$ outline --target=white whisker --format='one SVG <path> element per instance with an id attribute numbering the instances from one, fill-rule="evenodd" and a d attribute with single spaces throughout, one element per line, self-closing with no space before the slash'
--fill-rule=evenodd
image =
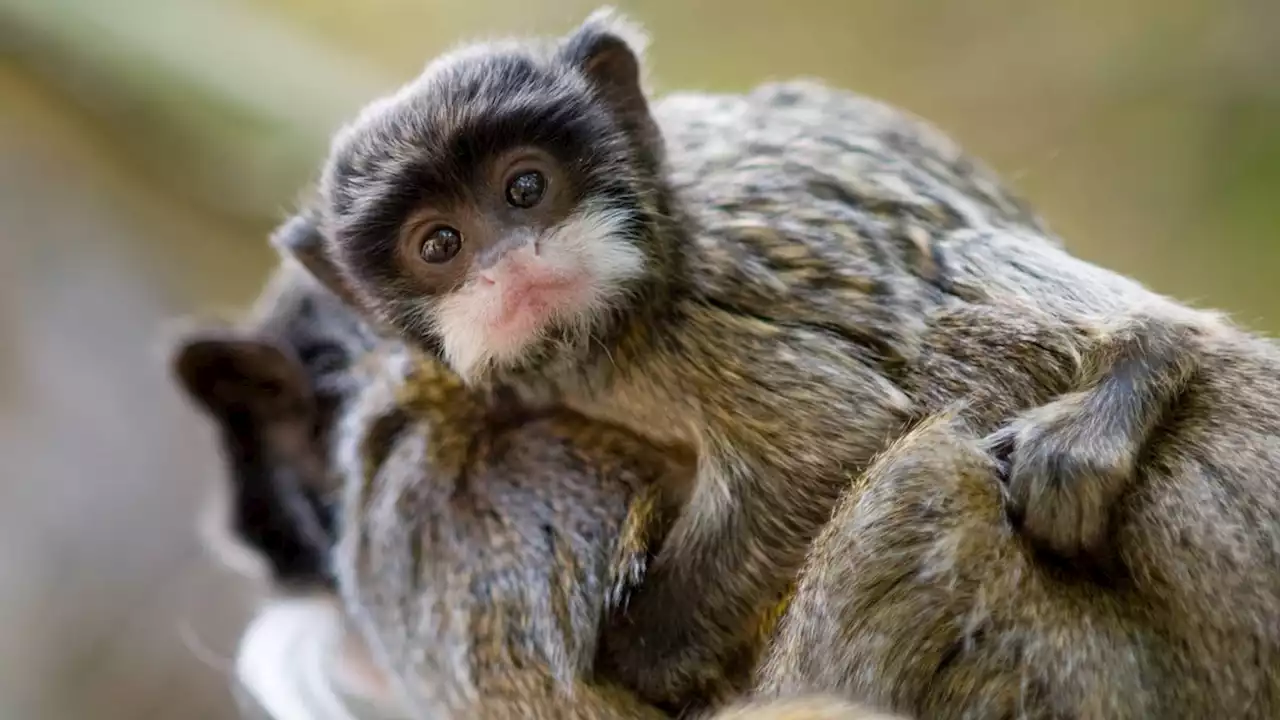
<path id="1" fill-rule="evenodd" d="M 495 330 L 503 299 L 499 292 L 470 281 L 448 295 L 423 302 L 417 309 L 431 332 L 442 339 L 446 361 L 464 377 L 475 377 L 498 366 L 515 366 L 537 352 L 583 353 L 594 343 L 604 346 L 598 335 L 614 317 L 615 306 L 633 295 L 626 283 L 643 273 L 645 257 L 631 228 L 632 211 L 590 202 L 540 239 L 536 271 L 545 276 L 582 284 L 569 299 L 538 326 L 502 331 Z"/>

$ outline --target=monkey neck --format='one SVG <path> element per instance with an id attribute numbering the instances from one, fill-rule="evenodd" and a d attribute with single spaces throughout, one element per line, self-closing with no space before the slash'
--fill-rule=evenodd
<path id="1" fill-rule="evenodd" d="M 631 294 L 637 299 L 629 310 L 631 314 L 643 317 L 647 312 L 665 312 L 685 285 L 688 275 L 689 257 L 693 243 L 690 217 L 678 195 L 663 175 L 664 169 L 659 165 L 644 186 L 644 200 L 640 209 L 644 219 L 644 236 L 640 242 L 646 253 L 648 270 L 637 282 Z"/>

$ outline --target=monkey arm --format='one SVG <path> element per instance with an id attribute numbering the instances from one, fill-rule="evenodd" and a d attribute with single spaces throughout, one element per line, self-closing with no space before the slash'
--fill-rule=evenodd
<path id="1" fill-rule="evenodd" d="M 829 333 L 796 326 L 771 324 L 718 309 L 691 321 L 707 327 L 680 333 L 690 344 L 683 347 L 684 361 L 662 360 L 663 366 L 696 375 L 682 386 L 699 389 L 695 404 L 704 410 L 688 424 L 699 427 L 697 472 L 690 495 L 639 588 L 614 618 L 604 640 L 601 669 L 651 702 L 682 708 L 691 698 L 718 698 L 742 688 L 762 633 L 804 559 L 805 553 L 852 477 L 880 450 L 884 439 L 899 435 L 909 418 L 912 404 L 902 391 L 864 360 L 853 343 Z M 628 399 L 644 396 L 640 391 L 629 391 Z M 635 374 L 654 378 L 657 371 Z"/>
<path id="2" fill-rule="evenodd" d="M 752 639 L 753 617 L 764 621 L 765 597 L 776 601 L 784 590 L 786 579 L 778 569 L 797 566 L 799 560 L 791 543 L 768 540 L 777 533 L 762 522 L 771 513 L 753 498 L 719 511 L 732 513 L 732 517 L 696 517 L 696 507 L 716 502 L 696 494 L 664 543 L 669 548 L 678 547 L 680 552 L 661 554 L 645 575 L 645 583 L 623 602 L 623 610 L 605 634 L 600 666 L 607 676 L 617 677 L 652 701 L 675 706 L 689 697 L 721 700 L 734 693 L 730 654 L 743 651 Z M 697 493 L 722 491 L 700 484 L 709 480 L 702 476 Z M 710 483 L 737 482 L 738 478 L 718 478 Z"/>

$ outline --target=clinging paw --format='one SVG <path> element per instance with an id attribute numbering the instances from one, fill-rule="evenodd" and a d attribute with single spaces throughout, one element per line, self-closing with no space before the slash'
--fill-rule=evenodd
<path id="1" fill-rule="evenodd" d="M 641 491 L 631 502 L 615 548 L 610 585 L 606 593 L 606 607 L 611 612 L 620 611 L 625 612 L 630 595 L 640 587 L 655 549 L 655 536 L 660 520 L 660 489 L 655 486 L 651 486 Z"/>
<path id="2" fill-rule="evenodd" d="M 1064 398 L 1035 409 L 1018 418 L 987 438 L 986 444 L 1003 467 L 1008 509 L 1011 518 L 1033 542 L 1066 559 L 1097 555 L 1105 548 L 1113 507 L 1135 474 L 1138 449 L 1124 434 L 1115 432 L 1103 417 L 1090 410 L 1085 393 Z"/>
<path id="3" fill-rule="evenodd" d="M 1202 317 L 1194 319 L 1136 314 L 1100 335 L 1082 367 L 1081 384 L 1088 389 L 1064 397 L 1026 413 L 986 439 L 997 460 L 1004 464 L 1010 515 L 1033 541 L 1067 559 L 1099 554 L 1105 543 L 1114 506 L 1133 480 L 1144 448 L 1158 435 L 1176 403 L 1190 387 L 1200 367 L 1202 342 L 1216 331 L 1214 323 Z"/>

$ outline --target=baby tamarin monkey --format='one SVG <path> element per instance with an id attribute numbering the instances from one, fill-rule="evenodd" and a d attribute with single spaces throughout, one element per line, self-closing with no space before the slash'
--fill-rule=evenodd
<path id="1" fill-rule="evenodd" d="M 334 570 L 352 610 L 390 672 L 406 681 L 409 716 L 487 718 L 660 718 L 666 715 L 623 690 L 587 682 L 602 615 L 641 577 L 663 510 L 650 490 L 661 474 L 689 471 L 677 453 L 674 458 L 626 432 L 563 410 L 536 415 L 466 387 L 437 360 L 420 359 L 395 342 L 378 342 L 348 307 L 287 260 L 246 323 L 192 330 L 179 344 L 174 356 L 175 376 L 222 427 L 232 480 L 240 490 L 236 530 L 277 568 L 277 580 L 335 593 L 327 573 L 299 571 L 295 538 L 312 520 L 280 506 L 301 502 L 323 517 L 336 481 L 349 482 L 348 495 L 335 532 L 346 536 Z M 741 704 L 725 711 L 725 719 L 875 720 L 882 717 L 843 700 L 813 694 L 803 697 Z M 294 221 L 277 231 L 275 243 L 283 248 L 303 246 L 312 226 Z M 329 568 L 330 541 L 305 544 L 309 568 Z M 332 468 L 332 445 L 338 445 L 343 462 Z"/>
<path id="2" fill-rule="evenodd" d="M 474 46 L 443 56 L 401 90 L 372 104 L 336 136 L 321 179 L 319 214 L 326 240 L 321 263 L 359 304 L 420 349 L 439 355 L 472 386 L 503 385 L 523 390 L 548 385 L 581 412 L 634 427 L 654 440 L 688 444 L 698 455 L 698 471 L 684 508 L 613 638 L 608 657 L 616 676 L 651 700 L 676 703 L 716 682 L 725 663 L 751 639 L 761 613 L 781 596 L 847 483 L 892 438 L 933 408 L 903 387 L 920 365 L 919 338 L 932 313 L 953 305 L 1023 302 L 1081 326 L 1079 372 L 1060 399 L 1023 416 L 989 440 L 1007 461 L 1007 509 L 1031 540 L 1068 560 L 1106 560 L 1112 508 L 1129 489 L 1143 450 L 1196 371 L 1200 351 L 1224 325 L 1068 256 L 1035 216 L 941 134 L 905 114 L 852 95 L 805 83 L 770 84 L 743 96 L 676 95 L 651 105 L 641 85 L 641 34 L 614 13 L 600 12 L 562 39 Z"/>

